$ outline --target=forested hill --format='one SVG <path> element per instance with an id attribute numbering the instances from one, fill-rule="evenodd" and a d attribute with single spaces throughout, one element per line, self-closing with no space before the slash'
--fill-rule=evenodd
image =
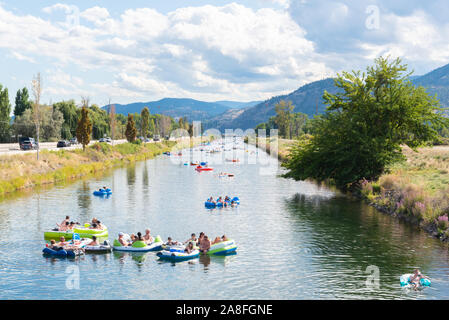
<path id="1" fill-rule="evenodd" d="M 301 112 L 306 114 L 310 117 L 324 112 L 326 107 L 323 102 L 322 96 L 325 90 L 331 93 L 336 93 L 337 89 L 334 85 L 334 81 L 331 77 L 327 79 L 313 82 L 303 86 L 289 94 L 274 97 L 244 111 L 230 121 L 220 123 L 219 129 L 232 128 L 239 128 L 243 129 L 254 128 L 257 124 L 268 121 L 270 117 L 275 115 L 275 104 L 282 100 L 291 101 L 295 107 L 294 112 Z M 434 70 L 422 76 L 413 76 L 410 78 L 413 83 L 418 86 L 420 85 L 428 89 L 429 94 L 436 94 L 440 102 L 443 107 L 449 107 L 449 64 Z"/>
<path id="2" fill-rule="evenodd" d="M 434 70 L 422 76 L 412 80 L 415 85 L 420 85 L 428 89 L 428 92 L 432 94 L 432 95 L 436 94 L 440 102 L 443 107 L 449 107 L 449 64 Z"/>
<path id="3" fill-rule="evenodd" d="M 191 121 L 203 121 L 210 119 L 231 109 L 242 108 L 255 105 L 258 102 L 241 102 L 231 101 L 207 102 L 185 98 L 164 98 L 164 99 L 157 101 L 131 103 L 125 105 L 119 104 L 115 104 L 116 111 L 114 112 L 126 115 L 129 113 L 140 113 L 144 107 L 148 107 L 152 114 L 163 114 L 174 118 L 181 117 L 187 117 Z M 109 107 L 104 105 L 103 109 L 107 109 Z"/>
<path id="4" fill-rule="evenodd" d="M 331 93 L 336 93 L 337 89 L 334 85 L 334 80 L 330 78 L 322 80 L 313 82 L 303 86 L 291 93 L 286 95 L 277 96 L 269 99 L 253 107 L 247 109 L 234 119 L 227 123 L 222 123 L 219 129 L 232 128 L 239 128 L 244 129 L 253 128 L 258 124 L 267 121 L 270 117 L 275 115 L 275 105 L 282 100 L 291 101 L 295 107 L 294 112 L 303 112 L 311 117 L 317 113 L 319 114 L 324 112 L 325 108 L 322 97 L 325 90 Z"/>

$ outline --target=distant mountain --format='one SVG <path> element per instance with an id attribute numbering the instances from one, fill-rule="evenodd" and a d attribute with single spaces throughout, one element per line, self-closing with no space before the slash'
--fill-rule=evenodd
<path id="1" fill-rule="evenodd" d="M 272 98 L 245 110 L 236 116 L 232 119 L 217 122 L 217 128 L 221 130 L 228 128 L 239 128 L 244 130 L 250 128 L 254 128 L 257 124 L 268 121 L 270 117 L 275 115 L 275 105 L 281 100 L 291 101 L 295 107 L 294 112 L 301 112 L 306 114 L 312 118 L 316 113 L 321 114 L 326 110 L 322 97 L 325 90 L 334 94 L 339 90 L 334 86 L 334 80 L 331 78 L 313 82 L 303 86 L 290 94 L 278 96 Z M 448 108 L 449 106 L 449 64 L 421 76 L 411 76 L 410 79 L 416 86 L 420 85 L 426 88 L 430 94 L 436 94 L 442 106 Z"/>
<path id="2" fill-rule="evenodd" d="M 425 87 L 430 94 L 434 95 L 436 94 L 440 102 L 443 107 L 449 107 L 449 63 L 428 73 L 415 79 L 412 79 L 412 81 L 415 85 L 419 85 Z"/>
<path id="3" fill-rule="evenodd" d="M 262 102 L 262 101 L 241 102 L 231 101 L 217 101 L 216 103 L 226 106 L 233 109 L 240 109 L 252 107 Z"/>
<path id="4" fill-rule="evenodd" d="M 229 128 L 238 128 L 245 130 L 249 128 L 253 128 L 258 124 L 267 121 L 270 117 L 275 115 L 275 106 L 280 100 L 291 101 L 295 107 L 294 112 L 301 112 L 313 117 L 316 113 L 320 114 L 324 112 L 326 107 L 323 102 L 322 96 L 325 90 L 331 93 L 336 93 L 338 89 L 334 85 L 334 80 L 331 78 L 313 82 L 303 86 L 289 94 L 274 97 L 245 110 L 231 121 L 220 123 L 220 127 L 216 127 L 221 130 Z"/>
<path id="5" fill-rule="evenodd" d="M 140 113 L 144 106 L 148 106 L 152 114 L 157 113 L 177 117 L 186 116 L 191 121 L 202 121 L 205 128 L 216 128 L 220 130 L 228 129 L 244 129 L 253 128 L 258 124 L 267 121 L 270 117 L 275 115 L 275 105 L 281 100 L 291 101 L 295 107 L 294 112 L 302 112 L 312 117 L 316 114 L 322 114 L 326 109 L 322 97 L 325 90 L 333 94 L 338 91 L 332 78 L 329 78 L 307 84 L 288 94 L 273 97 L 263 102 L 256 101 L 248 102 L 225 101 L 207 102 L 190 99 L 184 99 L 168 98 L 157 101 L 144 103 L 133 103 L 126 105 L 116 105 L 116 113 Z M 410 80 L 416 85 L 424 86 L 432 94 L 436 94 L 443 107 L 449 107 L 449 64 L 421 76 L 411 76 Z"/>
<path id="6" fill-rule="evenodd" d="M 129 113 L 140 113 L 144 107 L 148 107 L 152 114 L 162 114 L 176 118 L 179 117 L 187 117 L 189 121 L 205 121 L 219 115 L 227 112 L 232 108 L 245 108 L 248 106 L 252 106 L 258 102 L 239 102 L 233 101 L 207 102 L 185 98 L 165 98 L 158 101 L 132 103 L 123 105 L 121 104 L 115 104 L 115 112 L 126 115 Z M 109 106 L 104 106 L 103 109 L 108 109 Z"/>
<path id="7" fill-rule="evenodd" d="M 232 121 L 238 117 L 244 112 L 245 112 L 245 109 L 228 109 L 227 111 L 210 119 L 203 122 L 203 126 L 204 130 L 212 128 L 222 130 L 230 128 L 229 125 Z"/>

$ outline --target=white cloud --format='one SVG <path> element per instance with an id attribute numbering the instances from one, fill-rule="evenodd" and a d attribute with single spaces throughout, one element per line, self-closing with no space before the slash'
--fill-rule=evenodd
<path id="1" fill-rule="evenodd" d="M 286 12 L 267 8 L 256 10 L 234 3 L 220 7 L 210 6 L 180 8 L 165 15 L 149 8 L 129 9 L 116 18 L 112 17 L 107 9 L 96 6 L 80 12 L 80 25 L 69 28 L 66 24 L 48 21 L 32 16 L 19 16 L 0 7 L 0 46 L 22 55 L 18 58 L 31 57 L 35 60 L 52 59 L 54 68 L 66 73 L 66 69 L 75 67 L 86 75 L 104 71 L 114 75 L 111 81 L 112 88 L 123 87 L 122 93 L 130 97 L 148 94 L 148 98 L 183 95 L 192 97 L 207 96 L 213 99 L 235 98 L 252 99 L 256 96 L 266 98 L 281 91 L 294 89 L 301 83 L 319 78 L 323 71 L 328 70 L 324 63 L 316 62 L 313 42 L 305 38 L 305 31 L 294 22 Z M 62 4 L 57 4 L 43 9 L 47 14 L 59 10 L 71 13 L 72 7 Z M 65 83 L 79 87 L 88 86 L 89 79 L 78 84 L 65 74 L 65 78 L 58 79 L 60 84 Z M 96 88 L 107 89 L 108 83 L 96 83 Z M 90 26 L 84 25 L 82 21 L 93 22 Z"/>
<path id="2" fill-rule="evenodd" d="M 183 7 L 165 14 L 150 8 L 129 9 L 114 17 L 107 8 L 96 6 L 80 12 L 80 25 L 43 19 L 33 15 L 19 15 L 0 6 L 0 46 L 18 60 L 34 62 L 61 74 L 59 78 L 53 76 L 49 78 L 51 89 L 48 93 L 68 95 L 91 92 L 90 96 L 107 95 L 128 102 L 136 98 L 156 99 L 167 96 L 178 97 L 182 96 L 208 100 L 233 99 L 250 100 L 268 98 L 273 95 L 287 93 L 308 82 L 320 79 L 342 69 L 353 69 L 365 65 L 381 54 L 404 56 L 410 61 L 432 61 L 439 64 L 449 61 L 449 23 L 438 24 L 422 9 L 399 15 L 389 12 L 382 12 L 379 30 L 367 30 L 364 26 L 365 3 L 350 6 L 342 2 L 312 1 L 266 0 L 267 5 L 275 3 L 277 9 L 270 8 L 252 9 L 236 3 L 220 6 Z M 74 7 L 63 4 L 57 4 L 43 9 L 46 15 L 58 11 L 72 14 Z M 84 78 L 69 76 L 70 70 L 76 70 Z"/>
<path id="3" fill-rule="evenodd" d="M 91 22 L 96 22 L 101 21 L 106 19 L 110 16 L 109 12 L 106 8 L 102 8 L 97 6 L 87 9 L 80 14 L 81 17 Z"/>

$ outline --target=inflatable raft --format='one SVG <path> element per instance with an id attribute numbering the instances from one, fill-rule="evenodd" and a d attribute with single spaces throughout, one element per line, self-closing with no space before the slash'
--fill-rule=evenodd
<path id="1" fill-rule="evenodd" d="M 100 190 L 96 190 L 92 193 L 96 196 L 105 196 L 110 195 L 112 194 L 112 190 L 110 189 L 102 189 Z"/>
<path id="2" fill-rule="evenodd" d="M 207 167 L 205 167 L 199 166 L 194 169 L 199 172 L 208 171 L 213 171 L 213 168 Z"/>
<path id="3" fill-rule="evenodd" d="M 103 229 L 89 229 L 90 225 L 91 224 L 85 224 L 85 227 L 78 227 L 74 228 L 74 232 L 79 234 L 81 238 L 92 238 L 92 236 L 96 236 L 98 238 L 104 238 L 108 236 L 108 228 L 105 226 L 103 226 Z"/>
<path id="4" fill-rule="evenodd" d="M 105 240 L 104 243 L 97 246 L 92 246 L 86 245 L 84 248 L 85 252 L 88 253 L 107 253 L 112 251 L 112 247 L 109 242 L 110 241 Z"/>
<path id="5" fill-rule="evenodd" d="M 228 207 L 232 207 L 231 203 L 232 203 L 233 200 L 235 205 L 236 206 L 240 205 L 240 201 L 238 197 L 234 197 L 231 201 L 219 202 L 218 203 L 218 198 L 216 202 L 212 202 L 206 201 L 205 203 L 205 207 L 209 209 L 218 208 Z"/>
<path id="6" fill-rule="evenodd" d="M 234 240 L 227 240 L 229 241 L 225 241 L 212 245 L 209 250 L 206 254 L 209 255 L 225 255 L 233 253 L 235 253 L 237 249 L 237 245 L 236 245 Z"/>
<path id="7" fill-rule="evenodd" d="M 88 239 L 83 239 L 79 240 L 76 240 L 68 242 L 68 244 L 75 247 L 75 249 L 71 250 L 69 250 L 61 248 L 58 250 L 47 247 L 42 250 L 44 256 L 50 256 L 62 258 L 74 258 L 84 253 L 85 252 L 81 249 L 86 247 L 86 244 L 90 242 L 92 240 Z"/>
<path id="8" fill-rule="evenodd" d="M 162 247 L 163 243 L 160 237 L 161 236 L 157 236 L 154 241 L 154 242 L 150 244 L 146 244 L 145 242 L 141 241 L 137 241 L 130 246 L 122 246 L 120 242 L 116 239 L 114 240 L 113 245 L 113 250 L 119 251 L 130 252 L 143 252 L 158 251 L 162 250 Z"/>
<path id="9" fill-rule="evenodd" d="M 186 253 L 183 249 L 181 250 L 172 249 L 170 250 L 164 250 L 160 252 L 157 253 L 157 256 L 162 260 L 166 260 L 174 262 L 178 262 L 185 261 L 197 258 L 199 257 L 199 251 L 197 250 L 193 250 L 190 254 Z"/>
<path id="10" fill-rule="evenodd" d="M 410 277 L 414 275 L 412 274 L 405 274 L 400 277 L 400 283 L 402 287 L 405 287 L 411 285 L 410 281 Z M 431 286 L 431 280 L 426 278 L 422 278 L 421 280 L 420 278 L 420 285 L 424 287 Z"/>
<path id="11" fill-rule="evenodd" d="M 97 229 L 88 229 L 89 224 L 86 224 L 87 227 L 77 227 L 70 231 L 59 231 L 55 229 L 53 230 L 44 232 L 44 239 L 48 240 L 55 239 L 60 239 L 60 237 L 64 237 L 67 241 L 73 239 L 73 235 L 78 233 L 81 238 L 92 238 L 93 234 L 98 238 L 106 238 L 108 235 L 108 230 L 106 226 L 101 230 Z"/>

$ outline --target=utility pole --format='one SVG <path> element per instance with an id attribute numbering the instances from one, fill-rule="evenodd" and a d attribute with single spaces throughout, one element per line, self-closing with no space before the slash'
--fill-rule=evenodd
<path id="1" fill-rule="evenodd" d="M 39 148 L 40 150 L 39 142 L 40 120 L 40 101 L 42 89 L 42 86 L 40 73 L 39 73 L 33 78 L 32 83 L 32 88 L 33 94 L 35 99 L 33 107 L 33 115 L 35 123 L 36 128 L 37 150 L 37 159 L 39 162 Z"/>

